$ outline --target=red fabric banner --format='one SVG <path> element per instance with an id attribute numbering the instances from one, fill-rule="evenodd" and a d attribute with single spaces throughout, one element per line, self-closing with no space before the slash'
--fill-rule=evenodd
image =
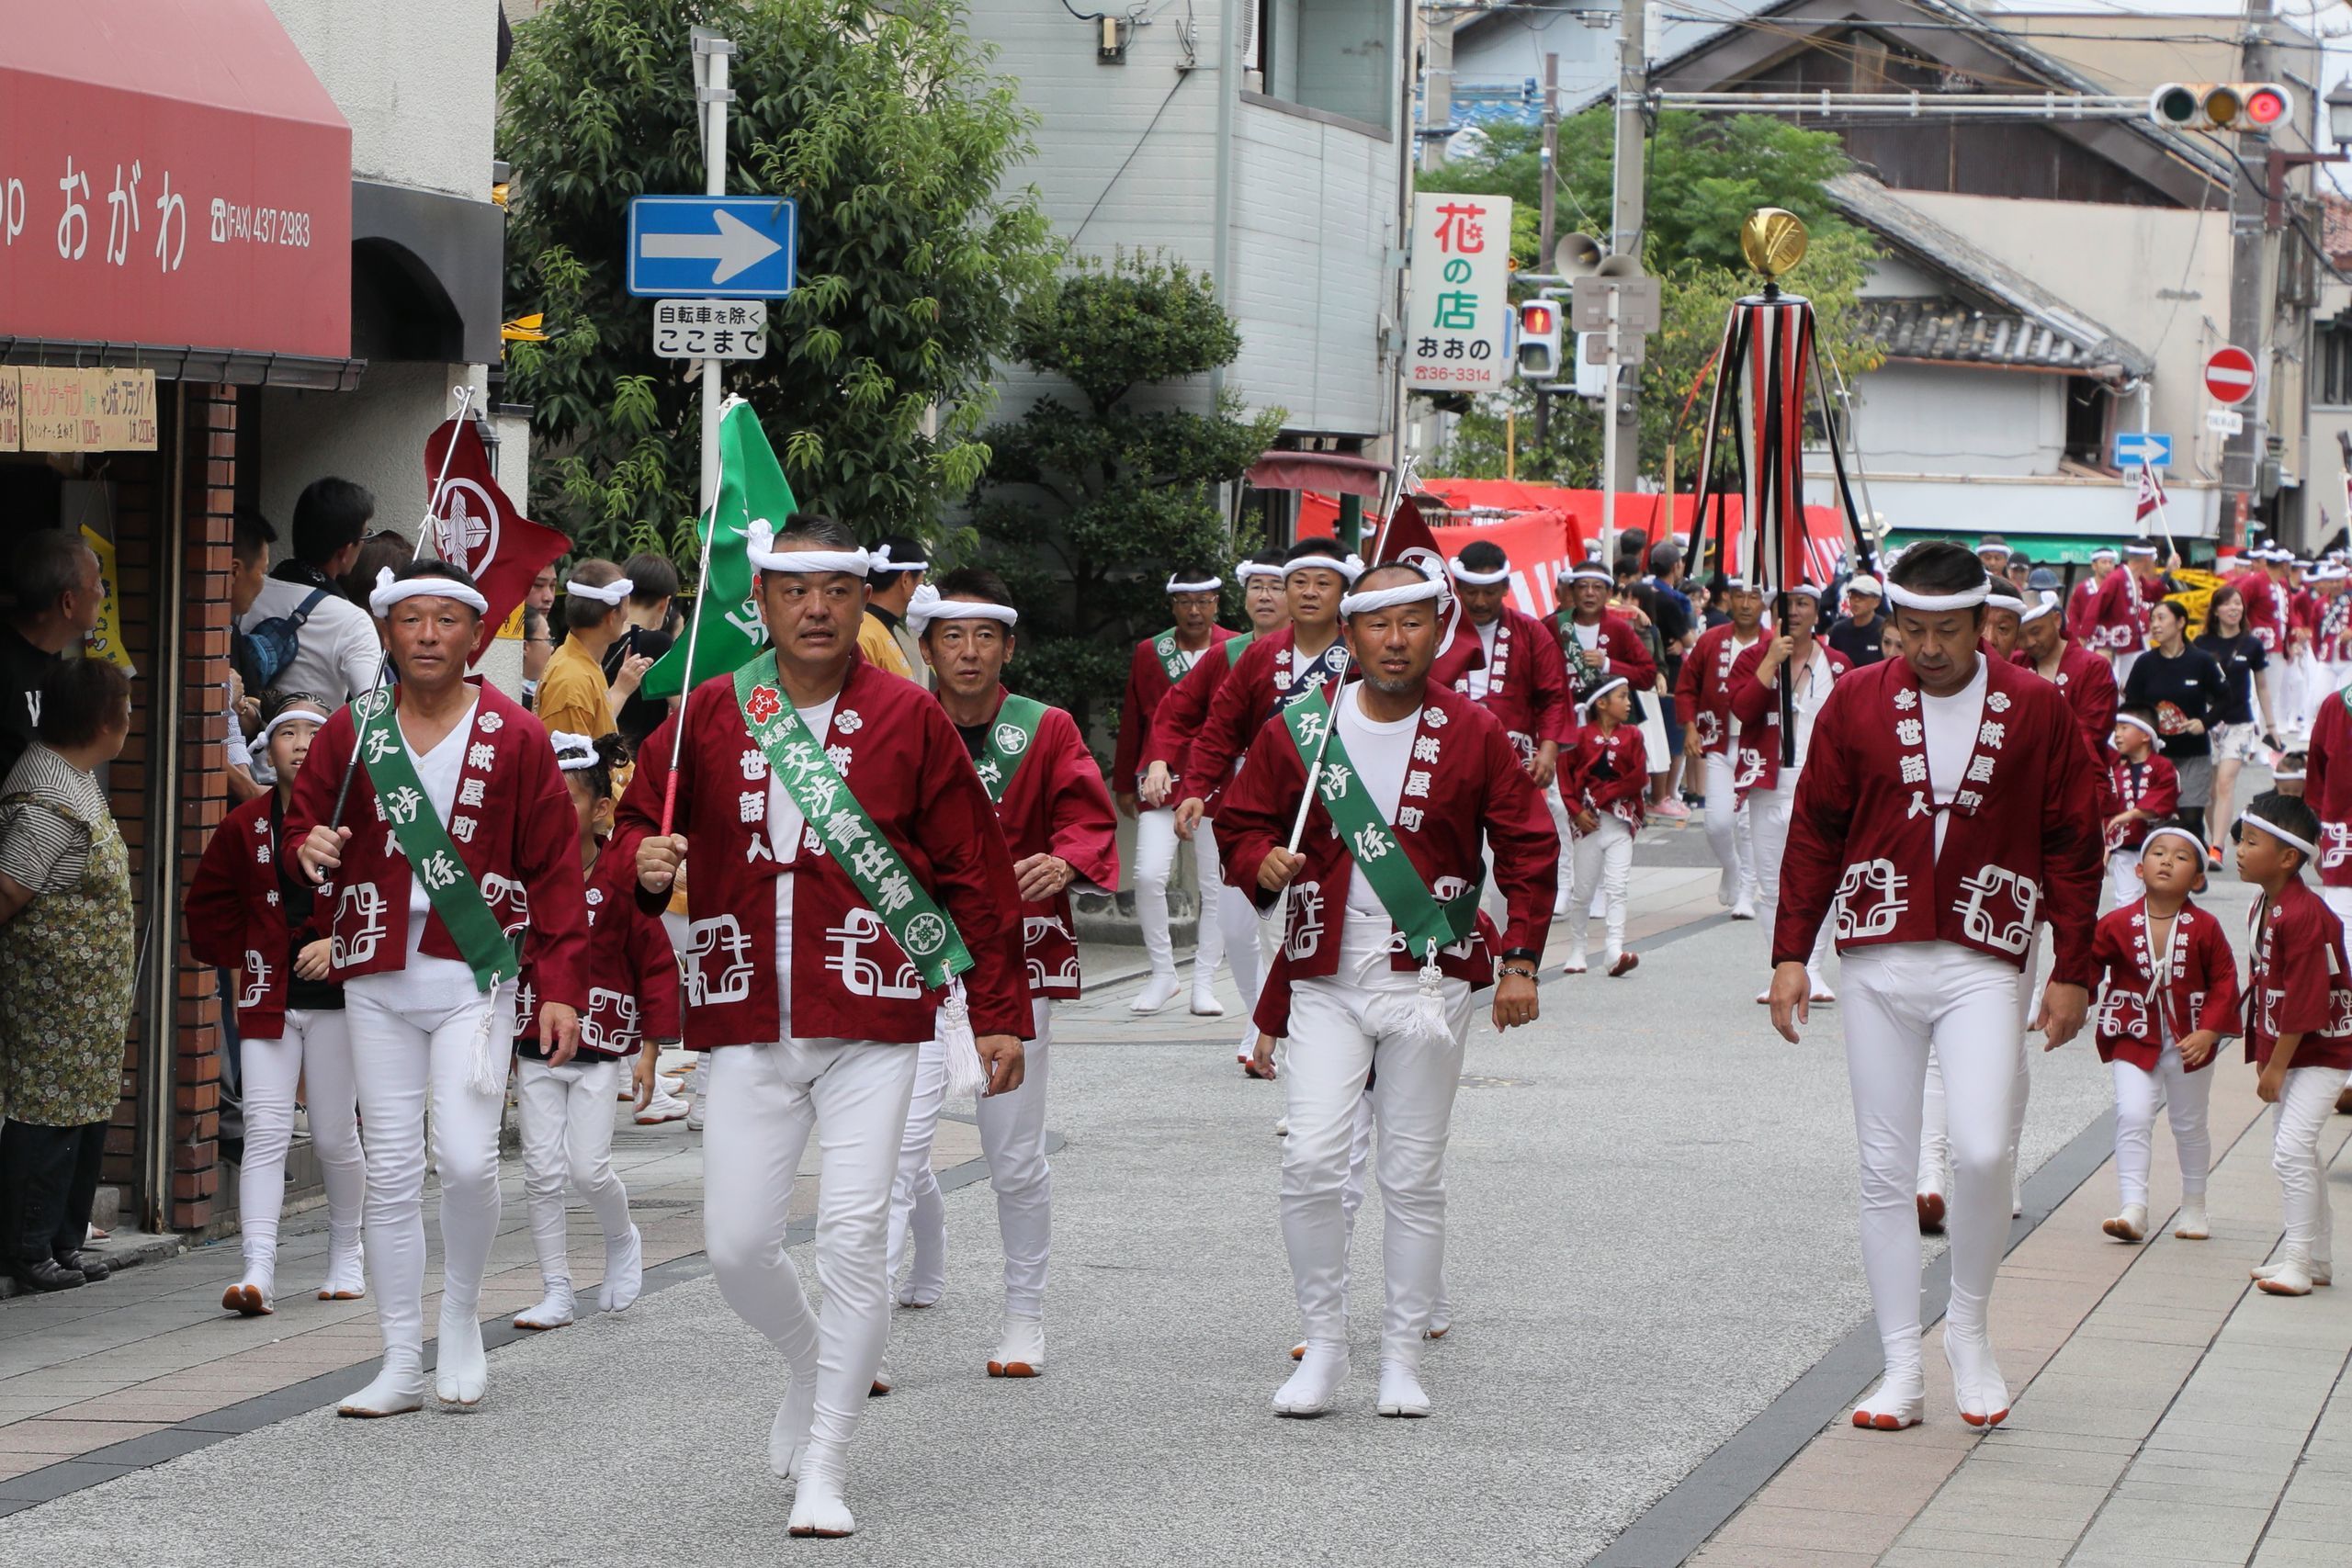
<path id="1" fill-rule="evenodd" d="M 435 549 L 441 558 L 466 567 L 489 604 L 482 637 L 469 662 L 477 662 L 497 629 L 522 602 L 538 571 L 568 552 L 571 541 L 559 531 L 523 518 L 496 480 L 478 430 L 471 421 L 445 421 L 428 437 L 424 457 L 428 488 L 446 472 L 435 509 Z M 453 434 L 458 444 L 454 455 L 448 452 Z"/>

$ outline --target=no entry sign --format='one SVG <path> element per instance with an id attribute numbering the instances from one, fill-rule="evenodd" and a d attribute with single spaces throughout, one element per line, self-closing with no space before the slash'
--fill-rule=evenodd
<path id="1" fill-rule="evenodd" d="M 2256 366 L 2253 356 L 2246 351 L 2233 345 L 2225 345 L 2212 355 L 2204 367 L 2204 384 L 2210 395 L 2222 404 L 2235 404 L 2243 401 L 2253 392 L 2256 382 Z"/>

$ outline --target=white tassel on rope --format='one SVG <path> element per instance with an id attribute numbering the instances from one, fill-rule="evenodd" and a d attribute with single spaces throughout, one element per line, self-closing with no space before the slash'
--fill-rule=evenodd
<path id="1" fill-rule="evenodd" d="M 1418 985 L 1411 1007 L 1415 1025 L 1424 1043 L 1436 1049 L 1450 1045 L 1452 1038 L 1449 1012 L 1442 987 L 1442 976 L 1436 948 L 1433 944 L 1419 974 Z"/>
<path id="2" fill-rule="evenodd" d="M 987 1084 L 987 1076 L 978 1055 L 976 1038 L 970 1022 L 963 981 L 952 980 L 936 1019 L 936 1032 L 944 1048 L 948 1097 L 978 1096 Z"/>
<path id="3" fill-rule="evenodd" d="M 485 1096 L 503 1095 L 513 1054 L 511 1037 L 503 1041 L 504 1050 L 500 1049 L 500 1032 L 494 1027 L 502 1005 L 512 1006 L 512 992 L 502 984 L 485 994 L 483 1010 L 472 1043 L 467 1082 L 469 1090 Z"/>

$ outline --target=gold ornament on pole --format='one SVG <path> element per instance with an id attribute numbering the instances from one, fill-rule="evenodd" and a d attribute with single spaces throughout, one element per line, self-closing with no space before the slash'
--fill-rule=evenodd
<path id="1" fill-rule="evenodd" d="M 1743 223 L 1740 233 L 1741 251 L 1750 266 L 1770 282 L 1799 265 L 1806 252 L 1808 241 L 1805 227 L 1798 216 L 1783 209 L 1770 207 L 1756 209 Z"/>

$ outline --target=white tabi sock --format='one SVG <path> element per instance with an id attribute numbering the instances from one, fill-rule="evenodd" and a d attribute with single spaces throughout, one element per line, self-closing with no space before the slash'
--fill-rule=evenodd
<path id="1" fill-rule="evenodd" d="M 641 1232 L 632 1224 L 623 1237 L 607 1240 L 605 1272 L 598 1292 L 599 1310 L 616 1313 L 627 1310 L 641 1294 L 643 1276 Z"/>
<path id="2" fill-rule="evenodd" d="M 569 1278 L 546 1280 L 542 1302 L 517 1314 L 513 1321 L 515 1327 L 523 1330 L 544 1331 L 570 1325 L 575 1321 L 576 1299 Z"/>
<path id="3" fill-rule="evenodd" d="M 843 1457 L 836 1446 L 811 1442 L 808 1447 L 797 1473 L 797 1493 L 788 1523 L 788 1532 L 795 1537 L 842 1538 L 854 1534 L 857 1526 L 844 1498 Z"/>
<path id="4" fill-rule="evenodd" d="M 479 1403 L 486 1392 L 487 1366 L 480 1323 L 470 1311 L 457 1310 L 445 1303 L 440 1317 L 435 1385 L 437 1397 L 445 1403 L 469 1407 Z"/>
<path id="5" fill-rule="evenodd" d="M 1333 1408 L 1349 1371 L 1349 1348 L 1343 1340 L 1309 1340 L 1296 1370 L 1273 1397 L 1273 1409 L 1278 1416 L 1299 1417 L 1319 1416 Z"/>

